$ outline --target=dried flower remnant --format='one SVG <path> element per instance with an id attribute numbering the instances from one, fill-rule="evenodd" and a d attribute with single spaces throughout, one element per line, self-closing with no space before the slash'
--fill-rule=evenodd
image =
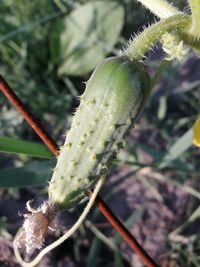
<path id="1" fill-rule="evenodd" d="M 25 214 L 23 215 L 25 219 L 21 229 L 15 239 L 14 244 L 16 247 L 21 248 L 25 246 L 26 251 L 29 255 L 31 253 L 36 249 L 41 249 L 43 245 L 44 241 L 44 239 L 49 229 L 50 230 L 54 231 L 53 227 L 55 222 L 55 218 L 57 211 L 57 209 L 55 205 L 48 201 L 46 201 L 40 206 L 36 209 L 34 209 L 31 205 L 32 200 L 31 202 L 30 199 L 26 204 L 27 209 L 30 213 Z"/>
<path id="2" fill-rule="evenodd" d="M 73 226 L 63 235 L 55 241 L 41 250 L 37 256 L 30 262 L 28 262 L 24 261 L 19 252 L 19 247 L 23 247 L 23 243 L 27 242 L 30 238 L 27 237 L 31 235 L 26 230 L 26 225 L 24 228 L 24 223 L 22 229 L 22 230 L 19 235 L 20 237 L 17 238 L 14 243 L 14 252 L 17 259 L 21 266 L 26 267 L 32 267 L 36 266 L 45 255 L 52 250 L 57 247 L 70 237 L 80 226 L 87 215 L 91 209 L 97 195 L 104 182 L 106 175 L 104 175 L 100 177 L 100 178 L 96 185 L 96 186 L 84 210 L 79 218 Z M 28 202 L 27 205 L 28 210 L 32 213 L 30 216 L 36 214 L 41 213 L 46 216 L 49 220 L 48 228 L 52 230 L 51 225 L 55 217 L 56 212 L 56 208 L 55 205 L 51 204 L 53 202 L 46 202 L 36 210 L 34 209 L 30 206 L 30 202 Z M 43 235 L 39 238 L 40 241 L 44 239 L 44 235 L 46 234 L 47 230 L 47 224 L 45 227 L 46 230 L 41 231 Z M 42 243 L 38 243 L 34 248 L 34 249 L 42 246 L 43 241 Z M 39 226 L 34 223 L 33 225 L 35 230 L 40 228 Z M 34 235 L 35 240 L 31 240 L 31 242 L 36 240 L 36 236 Z M 29 247 L 28 249 L 29 251 L 33 248 Z M 36 231 L 34 231 L 34 234 L 36 234 Z M 26 249 L 27 251 L 27 247 L 26 245 Z M 31 223 L 30 226 L 32 227 Z"/>

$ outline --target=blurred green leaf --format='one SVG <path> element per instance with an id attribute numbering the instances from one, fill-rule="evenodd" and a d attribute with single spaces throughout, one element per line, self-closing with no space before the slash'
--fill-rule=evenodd
<path id="1" fill-rule="evenodd" d="M 114 252 L 118 252 L 121 257 L 128 262 L 129 262 L 129 258 L 125 253 L 121 252 L 114 242 L 110 239 L 104 234 L 96 227 L 89 221 L 87 220 L 86 219 L 85 224 L 90 231 L 94 233 L 93 234 L 107 246 Z"/>
<path id="2" fill-rule="evenodd" d="M 4 239 L 5 240 L 12 240 L 12 236 L 7 230 L 8 226 L 7 217 L 0 217 L 0 237 Z"/>
<path id="3" fill-rule="evenodd" d="M 141 148 L 143 150 L 148 154 L 153 157 L 154 160 L 159 162 L 164 153 L 159 151 L 158 150 L 143 143 L 138 143 L 140 144 L 136 144 L 135 147 Z"/>
<path id="4" fill-rule="evenodd" d="M 46 184 L 49 177 L 50 177 L 51 171 L 54 165 L 54 161 L 52 160 L 50 161 L 45 161 L 28 164 L 26 166 L 17 168 L 7 168 L 0 171 L 0 187 L 23 187 L 35 185 L 39 185 Z"/>
<path id="5" fill-rule="evenodd" d="M 123 261 L 121 256 L 120 253 L 116 252 L 114 254 L 114 266 L 117 267 L 122 267 L 123 265 Z"/>
<path id="6" fill-rule="evenodd" d="M 54 156 L 53 155 L 52 153 L 45 145 L 27 141 L 19 140 L 14 138 L 8 137 L 0 137 L 0 151 L 2 152 L 19 154 L 23 154 L 28 155 L 34 157 L 46 158 L 50 158 Z"/>
<path id="7" fill-rule="evenodd" d="M 200 87 L 200 82 L 198 79 L 197 81 L 189 82 L 185 82 L 173 89 L 173 93 L 180 94 L 182 94 L 190 91 L 194 89 L 198 89 L 199 85 Z"/>
<path id="8" fill-rule="evenodd" d="M 102 244 L 101 240 L 96 237 L 94 237 L 90 246 L 89 254 L 87 258 L 87 267 L 96 267 L 98 264 L 98 260 L 97 260 L 99 257 L 100 251 L 101 253 Z"/>
<path id="9" fill-rule="evenodd" d="M 163 120 L 165 118 L 167 111 L 167 98 L 164 94 L 164 96 L 161 96 L 159 100 L 158 116 L 159 121 L 160 120 Z"/>
<path id="10" fill-rule="evenodd" d="M 159 191 L 156 187 L 154 183 L 150 180 L 144 176 L 139 174 L 137 177 L 138 177 L 143 184 L 147 189 L 148 190 L 152 193 L 152 197 L 153 195 L 157 201 L 162 202 L 163 202 L 163 198 Z"/>
<path id="11" fill-rule="evenodd" d="M 143 215 L 147 205 L 145 204 L 143 204 L 143 205 L 127 218 L 124 224 L 128 229 L 134 224 L 138 223 L 141 219 Z M 115 244 L 118 245 L 120 244 L 123 239 L 121 235 L 118 233 L 116 233 L 113 239 Z"/>
<path id="12" fill-rule="evenodd" d="M 144 212 L 145 206 L 144 204 L 140 209 L 137 210 L 132 214 L 128 218 L 124 223 L 127 229 L 130 229 L 132 225 L 138 223 L 141 219 Z M 121 253 L 118 252 L 120 251 L 114 251 L 114 259 L 115 267 L 119 267 L 123 266 L 123 259 Z M 113 239 L 115 245 L 117 246 L 121 245 L 120 244 L 123 240 L 122 236 L 118 233 L 116 233 Z"/>
<path id="13" fill-rule="evenodd" d="M 177 235 L 181 233 L 182 231 L 183 233 L 183 230 L 191 224 L 195 222 L 198 218 L 199 220 L 200 214 L 200 206 L 198 206 L 186 220 L 187 221 L 185 221 L 174 230 L 173 231 L 170 235 L 174 235 L 175 234 Z"/>
<path id="14" fill-rule="evenodd" d="M 124 17 L 124 12 L 122 6 L 113 1 L 99 1 L 95 2 L 87 3 L 74 10 L 71 14 L 64 19 L 59 21 L 55 26 L 51 38 L 51 50 L 54 63 L 59 63 L 59 67 L 58 71 L 59 75 L 70 75 L 77 76 L 86 74 L 94 68 L 100 60 L 101 60 L 112 50 L 114 45 L 117 41 L 123 25 Z"/>
<path id="15" fill-rule="evenodd" d="M 170 149 L 169 149 L 167 154 L 163 157 L 162 161 L 159 167 L 162 168 L 166 167 L 169 164 L 173 161 L 179 158 L 187 149 L 191 147 L 192 143 L 192 138 L 193 134 L 192 129 L 190 129 L 176 141 L 174 145 L 172 145 Z"/>
<path id="16" fill-rule="evenodd" d="M 31 30 L 38 25 L 42 24 L 58 17 L 64 14 L 61 12 L 56 12 L 52 14 L 49 14 L 45 17 L 40 18 L 33 22 L 25 24 L 25 25 L 18 27 L 17 28 L 17 29 L 12 30 L 0 37 L 0 43 L 8 40 L 13 38 L 15 36 L 21 33 L 30 31 Z"/>

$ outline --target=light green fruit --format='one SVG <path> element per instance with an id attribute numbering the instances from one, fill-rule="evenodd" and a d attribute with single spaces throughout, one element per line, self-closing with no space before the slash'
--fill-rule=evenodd
<path id="1" fill-rule="evenodd" d="M 71 128 L 67 135 L 65 142 L 60 151 L 60 153 L 49 187 L 49 199 L 60 206 L 64 206 L 65 208 L 69 208 L 78 203 L 85 195 L 86 191 L 92 187 L 100 176 L 108 171 L 111 161 L 116 154 L 123 138 L 133 126 L 143 109 L 144 104 L 149 94 L 150 84 L 150 80 L 141 63 L 135 62 L 124 56 L 119 57 L 114 57 L 103 60 L 97 67 L 89 80 L 86 84 L 86 89 L 80 100 L 80 104 L 73 118 Z"/>

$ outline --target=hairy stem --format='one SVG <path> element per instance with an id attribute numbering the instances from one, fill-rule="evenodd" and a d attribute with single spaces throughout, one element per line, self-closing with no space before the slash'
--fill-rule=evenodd
<path id="1" fill-rule="evenodd" d="M 200 0 L 190 0 L 188 1 L 192 12 L 192 26 L 190 32 L 196 39 L 199 39 L 200 37 Z"/>
<path id="2" fill-rule="evenodd" d="M 136 0 L 145 6 L 147 8 L 154 14 L 158 17 L 162 19 L 178 14 L 182 13 L 170 3 L 164 0 Z"/>
<path id="3" fill-rule="evenodd" d="M 159 41 L 161 36 L 166 32 L 171 32 L 175 30 L 182 31 L 187 28 L 190 24 L 191 20 L 190 16 L 183 14 L 179 14 L 181 15 L 175 15 L 168 18 L 162 20 L 154 24 L 147 28 L 130 42 L 125 52 L 125 53 L 131 60 L 135 59 L 138 60 L 142 60 L 145 54 L 155 43 Z"/>
<path id="4" fill-rule="evenodd" d="M 106 175 L 102 176 L 101 176 L 92 194 L 90 199 L 83 212 L 75 224 L 62 236 L 57 240 L 45 248 L 37 255 L 35 259 L 34 259 L 30 262 L 25 262 L 21 257 L 19 253 L 18 248 L 17 246 L 14 246 L 14 249 L 15 255 L 17 259 L 22 266 L 23 267 L 32 267 L 36 266 L 45 255 L 52 250 L 61 244 L 73 234 L 79 227 L 89 212 L 101 187 L 102 186 L 105 179 Z"/>

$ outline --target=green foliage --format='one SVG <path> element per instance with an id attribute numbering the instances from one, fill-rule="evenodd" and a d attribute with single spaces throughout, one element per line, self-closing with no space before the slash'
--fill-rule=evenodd
<path id="1" fill-rule="evenodd" d="M 122 28 L 124 14 L 122 6 L 121 6 L 115 2 L 109 1 L 97 1 L 83 5 L 76 9 L 68 16 L 64 19 L 61 18 L 54 26 L 51 35 L 51 47 L 53 62 L 58 65 L 58 74 L 62 76 L 65 75 L 81 76 L 86 74 L 93 69 L 94 69 L 98 62 L 104 58 L 107 54 L 111 52 L 118 38 Z"/>
<path id="2" fill-rule="evenodd" d="M 0 183 L 0 187 L 8 188 L 9 187 L 23 187 L 30 186 L 43 185 L 47 183 L 47 180 L 51 174 L 50 168 L 51 170 L 54 166 L 53 162 L 54 163 L 53 161 L 44 161 L 42 162 L 38 162 L 27 164 L 26 166 L 22 167 L 5 168 L 1 170 L 0 171 L 0 178 L 1 176 Z"/>
<path id="3" fill-rule="evenodd" d="M 12 153 L 17 154 L 23 154 L 34 157 L 49 158 L 53 156 L 53 155 L 45 145 L 35 143 L 16 139 L 7 137 L 0 137 L 0 152 Z"/>
<path id="4" fill-rule="evenodd" d="M 54 121 L 57 126 L 55 133 L 64 127 L 58 124 L 62 124 L 66 123 L 66 117 L 63 117 L 63 120 L 58 119 L 60 114 L 65 110 L 65 114 L 69 114 L 75 102 L 71 95 L 69 86 L 66 87 L 63 81 L 58 78 L 54 67 L 50 57 L 50 45 L 49 34 L 57 18 L 66 14 L 69 11 L 61 12 L 56 4 L 52 4 L 47 0 L 41 1 L 37 0 L 32 2 L 22 1 L 6 1 L 1 1 L 0 10 L 1 14 L 5 14 L 0 19 L 0 36 L 0 51 L 1 55 L 0 70 L 1 73 L 12 87 L 23 102 L 27 104 L 36 117 L 43 117 L 47 116 L 47 122 L 49 114 L 51 114 L 51 121 Z M 16 126 L 19 126 L 15 134 L 21 137 L 29 130 L 29 126 L 23 124 L 20 120 L 21 115 L 16 115 L 18 122 Z M 4 115 L 3 123 L 1 120 L 1 130 L 4 135 L 8 130 L 8 126 L 14 127 Z M 3 98 L 4 108 L 7 118 L 13 112 L 6 100 Z M 66 11 L 71 9 L 66 3 Z"/>
<path id="5" fill-rule="evenodd" d="M 160 165 L 160 168 L 166 167 L 169 163 L 177 159 L 186 151 L 192 146 L 192 129 L 190 129 L 180 137 L 168 150 L 167 154 L 164 156 Z"/>

